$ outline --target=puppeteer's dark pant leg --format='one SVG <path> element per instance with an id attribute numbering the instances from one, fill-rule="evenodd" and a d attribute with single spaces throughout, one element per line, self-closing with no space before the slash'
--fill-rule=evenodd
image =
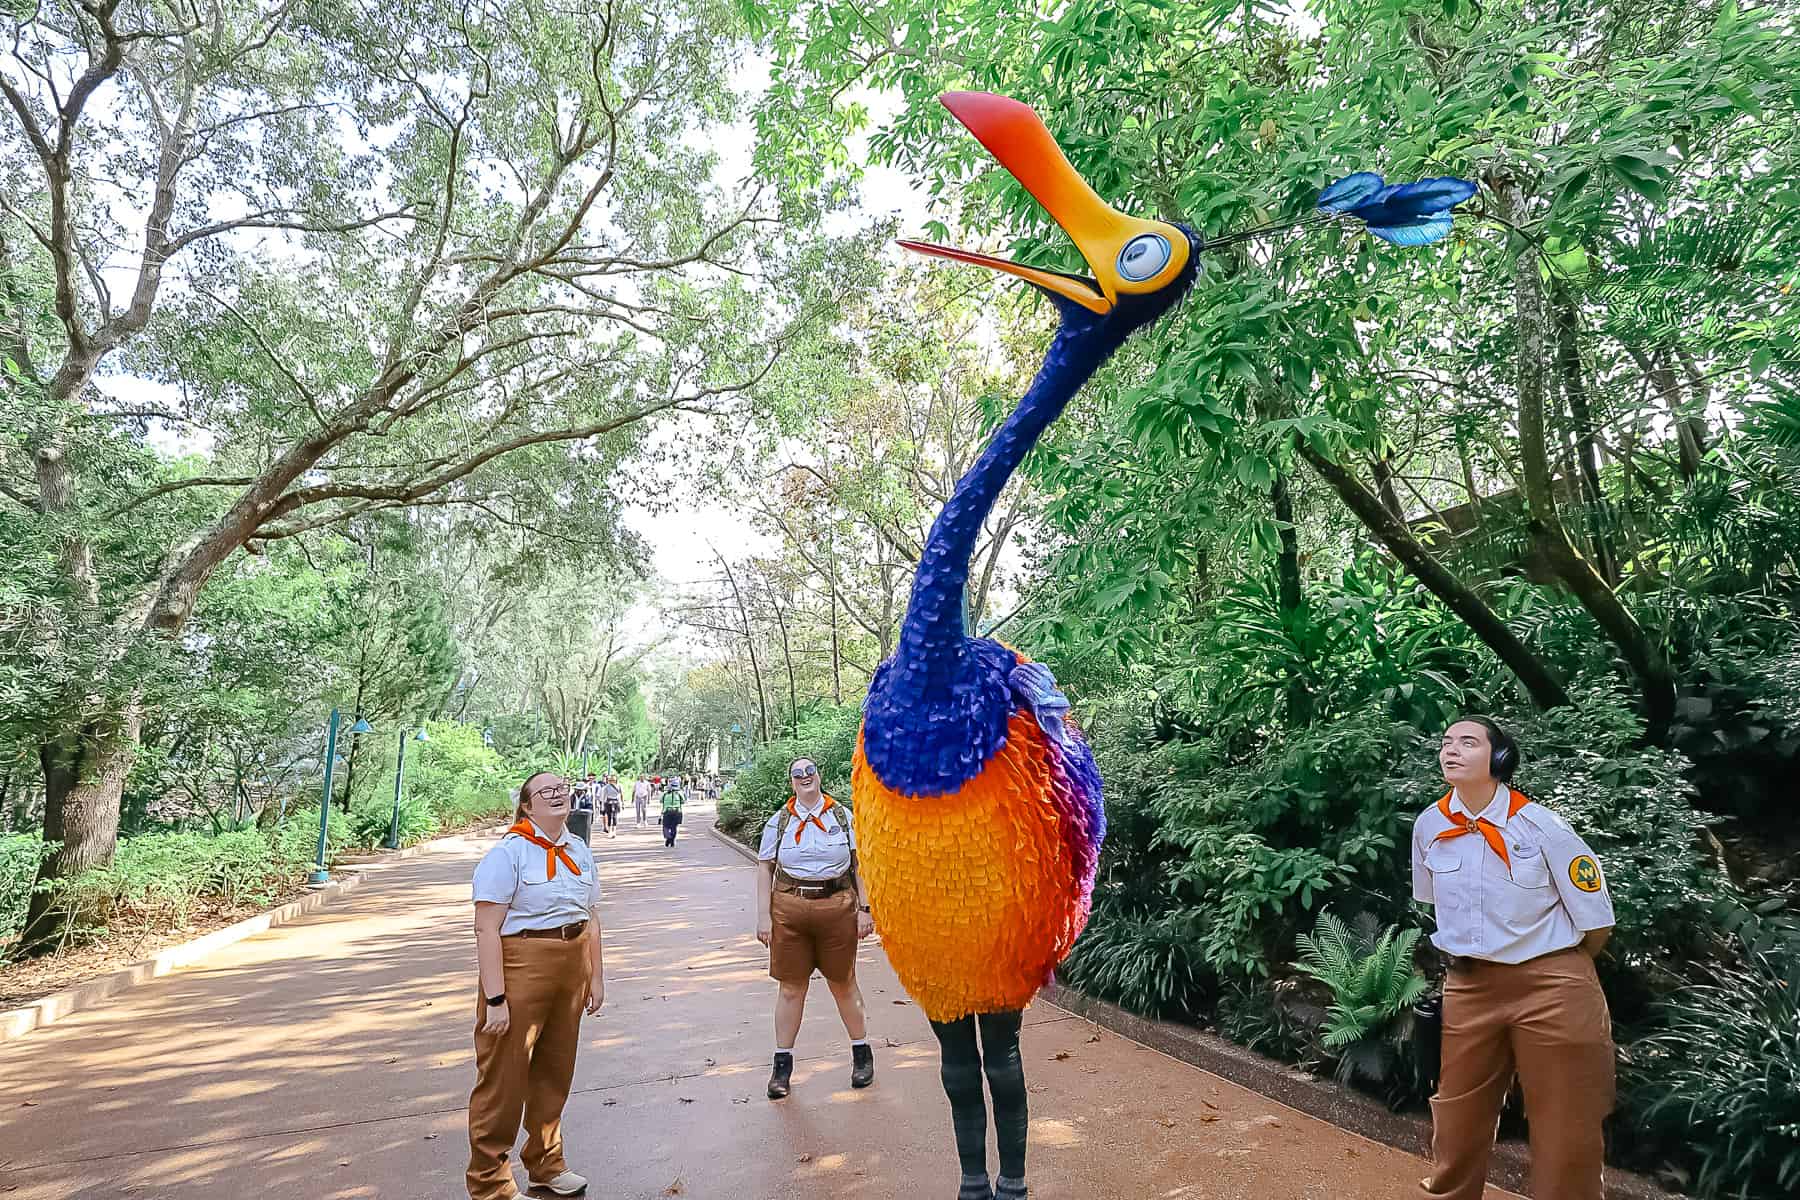
<path id="1" fill-rule="evenodd" d="M 982 1081 L 982 1065 L 977 1039 L 976 1018 L 969 1016 L 949 1023 L 932 1022 L 932 1028 L 940 1043 L 942 1082 L 951 1106 L 953 1126 L 962 1173 L 966 1177 L 979 1176 L 986 1180 L 986 1146 L 987 1116 Z"/>
<path id="2" fill-rule="evenodd" d="M 982 1061 L 992 1098 L 1000 1165 L 1000 1179 L 1007 1181 L 1024 1180 L 1028 1126 L 1028 1102 L 1020 1049 L 1022 1012 L 981 1014 L 979 1021 Z"/>

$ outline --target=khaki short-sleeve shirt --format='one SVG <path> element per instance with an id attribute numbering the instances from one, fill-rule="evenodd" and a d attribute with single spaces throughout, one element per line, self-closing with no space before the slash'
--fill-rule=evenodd
<path id="1" fill-rule="evenodd" d="M 1452 810 L 1473 819 L 1478 816 L 1498 828 L 1507 848 L 1510 864 L 1497 856 L 1479 831 L 1440 840 L 1439 835 L 1455 827 L 1434 804 L 1416 819 L 1412 841 L 1414 899 L 1434 906 L 1438 927 L 1431 940 L 1446 953 L 1504 963 L 1516 963 L 1577 945 L 1586 931 L 1613 927 L 1615 916 L 1604 874 L 1595 853 L 1564 819 L 1542 804 L 1529 802 L 1508 817 L 1513 792 L 1502 784 L 1481 814 L 1470 813 L 1454 791 L 1450 801 Z"/>
<path id="2" fill-rule="evenodd" d="M 528 929 L 550 929 L 587 919 L 600 902 L 601 890 L 591 849 L 580 839 L 570 837 L 566 827 L 557 842 L 575 862 L 581 873 L 573 873 L 558 859 L 554 879 L 548 874 L 546 850 L 516 834 L 509 833 L 480 860 L 473 877 L 473 901 L 507 904 L 508 911 L 501 928 L 503 937 Z M 545 834 L 533 824 L 540 838 Z"/>

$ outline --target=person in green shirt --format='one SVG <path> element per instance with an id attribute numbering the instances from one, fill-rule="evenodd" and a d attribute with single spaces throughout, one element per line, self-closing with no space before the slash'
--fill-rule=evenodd
<path id="1" fill-rule="evenodd" d="M 682 821 L 682 810 L 686 797 L 682 789 L 680 777 L 673 777 L 667 783 L 661 797 L 662 819 L 662 828 L 666 846 L 671 847 L 675 844 L 678 829 Z"/>

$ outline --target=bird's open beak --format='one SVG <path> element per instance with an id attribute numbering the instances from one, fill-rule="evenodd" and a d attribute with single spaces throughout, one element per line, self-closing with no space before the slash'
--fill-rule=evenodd
<path id="1" fill-rule="evenodd" d="M 1101 315 L 1111 312 L 1122 296 L 1153 292 L 1168 284 L 1185 266 L 1191 250 L 1187 235 L 1171 224 L 1131 217 L 1108 206 L 1073 168 L 1044 124 L 1029 106 L 1009 98 L 986 93 L 961 92 L 942 95 L 941 102 L 979 139 L 984 146 L 1037 200 L 1074 242 L 1094 272 L 1092 279 L 1031 267 L 994 256 L 908 240 L 899 243 L 909 250 L 1005 272 Z"/>

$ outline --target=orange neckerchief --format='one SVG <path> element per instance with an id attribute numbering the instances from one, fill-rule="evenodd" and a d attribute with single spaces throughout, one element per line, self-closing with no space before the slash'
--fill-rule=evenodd
<path id="1" fill-rule="evenodd" d="M 558 858 L 575 876 L 580 876 L 582 872 L 576 863 L 563 846 L 549 841 L 536 832 L 529 820 L 522 820 L 509 828 L 508 833 L 517 834 L 526 840 L 546 850 L 546 868 L 547 878 L 553 880 L 556 874 Z"/>
<path id="2" fill-rule="evenodd" d="M 1447 840 L 1478 831 L 1493 851 L 1500 857 L 1510 873 L 1510 860 L 1506 848 L 1504 837 L 1499 828 L 1484 818 L 1469 819 L 1464 813 L 1453 811 L 1450 805 L 1453 791 L 1440 799 L 1437 806 L 1442 815 L 1452 823 L 1452 827 L 1438 834 L 1432 841 Z M 1510 821 L 1531 800 L 1515 788 L 1512 792 L 1507 814 Z"/>
<path id="3" fill-rule="evenodd" d="M 808 824 L 816 824 L 822 834 L 829 834 L 822 820 L 823 815 L 835 806 L 835 801 L 828 794 L 823 797 L 823 802 L 818 811 L 804 818 L 800 818 L 797 809 L 797 797 L 791 797 L 787 806 L 790 818 L 798 819 L 798 824 L 795 829 L 794 839 L 797 846 L 801 840 L 804 829 Z"/>

